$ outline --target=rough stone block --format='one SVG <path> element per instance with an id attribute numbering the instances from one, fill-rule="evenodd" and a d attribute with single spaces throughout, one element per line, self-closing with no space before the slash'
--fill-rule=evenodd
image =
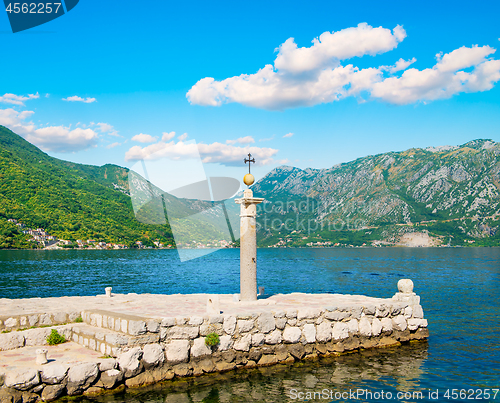
<path id="1" fill-rule="evenodd" d="M 298 327 L 286 327 L 283 333 L 283 340 L 287 343 L 296 343 L 300 340 L 302 333 L 301 329 Z"/>
<path id="2" fill-rule="evenodd" d="M 58 398 L 64 394 L 65 389 L 65 385 L 60 384 L 57 384 L 53 385 L 47 385 L 43 390 L 41 395 L 42 401 L 49 401 L 54 400 Z"/>
<path id="3" fill-rule="evenodd" d="M 121 354 L 118 358 L 118 365 L 120 369 L 123 373 L 125 378 L 129 378 L 137 375 L 142 371 L 143 367 L 140 361 L 142 357 L 143 353 L 140 347 L 135 347 L 126 352 Z"/>
<path id="4" fill-rule="evenodd" d="M 40 384 L 40 379 L 38 370 L 31 368 L 25 368 L 7 372 L 4 382 L 5 387 L 11 388 L 23 391 L 30 389 L 36 385 Z"/>
<path id="5" fill-rule="evenodd" d="M 302 333 L 307 344 L 308 343 L 315 343 L 316 341 L 316 328 L 314 324 L 305 324 L 303 327 Z"/>
<path id="6" fill-rule="evenodd" d="M 99 366 L 99 370 L 102 372 L 116 368 L 117 364 L 116 360 L 113 358 L 102 358 L 98 364 Z"/>
<path id="7" fill-rule="evenodd" d="M 8 333 L 0 334 L 0 351 L 2 351 L 14 349 L 18 348 L 23 347 L 25 343 L 25 339 L 23 335 L 21 333 L 17 332 L 10 332 L 12 333 Z"/>
<path id="8" fill-rule="evenodd" d="M 276 328 L 275 318 L 271 312 L 265 312 L 261 314 L 257 320 L 257 326 L 259 330 L 263 333 L 268 333 Z"/>
<path id="9" fill-rule="evenodd" d="M 143 353 L 142 360 L 146 369 L 152 368 L 162 364 L 165 360 L 165 355 L 163 349 L 161 345 L 154 343 L 156 344 L 148 344 L 143 347 Z"/>
<path id="10" fill-rule="evenodd" d="M 393 318 L 392 317 L 392 321 L 393 329 L 397 330 L 402 331 L 406 330 L 407 326 L 407 323 L 405 318 L 403 315 L 399 315 Z"/>
<path id="11" fill-rule="evenodd" d="M 382 325 L 381 321 L 377 318 L 374 318 L 372 322 L 371 327 L 372 335 L 374 336 L 379 336 L 382 330 Z"/>
<path id="12" fill-rule="evenodd" d="M 194 339 L 198 337 L 199 333 L 199 327 L 188 326 L 186 327 L 175 326 L 170 328 L 169 329 L 167 333 L 167 337 L 171 339 Z"/>
<path id="13" fill-rule="evenodd" d="M 220 342 L 218 347 L 218 351 L 224 351 L 228 350 L 233 347 L 233 342 L 230 335 L 225 335 L 220 337 Z"/>
<path id="14" fill-rule="evenodd" d="M 297 310 L 295 309 L 288 309 L 286 312 L 286 317 L 289 319 L 296 319 L 297 317 Z"/>
<path id="15" fill-rule="evenodd" d="M 129 320 L 128 327 L 128 334 L 133 335 L 138 335 L 143 334 L 147 332 L 146 322 L 144 321 L 133 320 Z"/>
<path id="16" fill-rule="evenodd" d="M 347 323 L 341 322 L 336 322 L 333 327 L 332 334 L 333 339 L 338 340 L 340 340 L 345 339 L 349 337 L 349 329 Z"/>
<path id="17" fill-rule="evenodd" d="M 98 364 L 94 363 L 84 363 L 76 365 L 70 368 L 68 372 L 68 382 L 66 387 L 68 395 L 72 395 L 81 393 L 82 391 L 86 389 L 95 381 L 99 374 Z"/>
<path id="18" fill-rule="evenodd" d="M 393 329 L 392 323 L 392 319 L 387 317 L 381 319 L 382 329 L 382 331 L 387 332 L 391 332 Z"/>
<path id="19" fill-rule="evenodd" d="M 274 345 L 282 342 L 282 335 L 281 331 L 276 329 L 265 336 L 265 343 L 267 344 Z"/>
<path id="20" fill-rule="evenodd" d="M 69 370 L 69 366 L 56 363 L 50 363 L 42 366 L 41 377 L 41 382 L 48 384 L 57 384 L 62 382 Z"/>
<path id="21" fill-rule="evenodd" d="M 233 346 L 234 350 L 241 351 L 249 351 L 251 342 L 252 340 L 252 336 L 251 334 L 247 334 L 236 341 L 235 342 Z"/>
<path id="22" fill-rule="evenodd" d="M 424 315 L 423 310 L 421 305 L 417 305 L 413 306 L 413 318 L 419 319 L 423 319 Z"/>
<path id="23" fill-rule="evenodd" d="M 234 334 L 236 327 L 236 318 L 237 317 L 228 315 L 224 317 L 223 328 L 223 329 L 227 334 L 232 335 Z"/>
<path id="24" fill-rule="evenodd" d="M 347 322 L 349 333 L 353 335 L 358 334 L 359 330 L 359 323 L 357 319 L 351 319 L 351 320 Z"/>
<path id="25" fill-rule="evenodd" d="M 249 332 L 254 326 L 254 321 L 252 320 L 238 320 L 237 323 L 237 328 L 240 333 Z"/>
<path id="26" fill-rule="evenodd" d="M 165 317 L 167 318 L 163 318 L 161 322 L 161 327 L 171 327 L 175 325 L 176 323 L 176 322 L 175 318 L 171 317 Z"/>
<path id="27" fill-rule="evenodd" d="M 204 320 L 204 318 L 200 316 L 192 316 L 189 320 L 188 324 L 192 326 L 199 326 L 203 324 Z"/>
<path id="28" fill-rule="evenodd" d="M 96 386 L 100 386 L 106 389 L 112 389 L 119 383 L 123 380 L 123 373 L 116 369 L 110 369 L 103 372 L 102 372 L 99 380 L 96 384 Z"/>
<path id="29" fill-rule="evenodd" d="M 206 356 L 212 354 L 212 350 L 205 344 L 205 339 L 203 336 L 202 338 L 198 338 L 194 340 L 193 345 L 191 348 L 191 357 L 197 358 L 196 357 Z"/>
<path id="30" fill-rule="evenodd" d="M 150 320 L 146 322 L 146 326 L 147 332 L 154 333 L 158 333 L 160 329 L 160 324 L 158 321 L 154 320 Z"/>
<path id="31" fill-rule="evenodd" d="M 321 309 L 317 308 L 308 308 L 306 309 L 299 309 L 297 313 L 297 318 L 298 320 L 309 319 L 314 319 L 318 318 L 321 314 Z"/>
<path id="32" fill-rule="evenodd" d="M 359 333 L 363 336 L 368 337 L 372 335 L 372 330 L 370 322 L 366 317 L 362 317 L 359 321 Z"/>
<path id="33" fill-rule="evenodd" d="M 4 322 L 5 327 L 9 328 L 13 328 L 18 326 L 18 319 L 13 317 L 6 319 Z"/>
<path id="34" fill-rule="evenodd" d="M 326 311 L 324 315 L 325 318 L 331 320 L 336 321 L 340 321 L 347 318 L 351 316 L 350 312 L 340 311 L 336 310 L 334 311 Z"/>
<path id="35" fill-rule="evenodd" d="M 254 333 L 256 334 L 252 334 L 251 345 L 254 346 L 261 346 L 263 343 L 264 345 L 265 335 L 262 333 Z"/>
<path id="36" fill-rule="evenodd" d="M 208 323 L 211 324 L 223 323 L 224 319 L 223 315 L 217 314 L 219 315 L 210 315 L 208 319 Z"/>
<path id="37" fill-rule="evenodd" d="M 166 347 L 166 357 L 168 361 L 173 363 L 186 362 L 188 361 L 189 357 L 190 344 L 188 340 L 172 340 Z"/>
<path id="38" fill-rule="evenodd" d="M 331 340 L 332 336 L 332 328 L 331 323 L 324 321 L 317 327 L 316 337 L 317 341 L 322 342 L 327 342 Z"/>

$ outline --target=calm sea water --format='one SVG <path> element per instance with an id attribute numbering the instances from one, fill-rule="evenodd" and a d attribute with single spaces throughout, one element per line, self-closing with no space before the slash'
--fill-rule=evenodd
<path id="1" fill-rule="evenodd" d="M 122 394 L 82 401 L 191 403 L 254 402 L 287 402 L 306 401 L 306 392 L 318 394 L 307 401 L 319 402 L 342 401 L 402 401 L 406 402 L 437 401 L 500 401 L 500 390 L 494 399 L 495 389 L 500 388 L 500 248 L 439 249 L 411 248 L 387 248 L 380 249 L 261 249 L 258 253 L 258 285 L 266 287 L 267 294 L 297 292 L 364 294 L 377 297 L 391 297 L 396 291 L 397 280 L 410 277 L 415 283 L 415 290 L 420 296 L 431 334 L 430 341 L 394 349 L 368 351 L 315 362 L 251 370 L 191 379 Z M 117 293 L 237 293 L 239 288 L 239 250 L 222 250 L 199 259 L 181 263 L 175 251 L 163 250 L 119 251 L 0 251 L 0 298 L 16 298 L 102 294 L 108 285 Z M 398 399 L 397 392 L 411 393 Z M 456 396 L 451 389 L 458 389 Z"/>

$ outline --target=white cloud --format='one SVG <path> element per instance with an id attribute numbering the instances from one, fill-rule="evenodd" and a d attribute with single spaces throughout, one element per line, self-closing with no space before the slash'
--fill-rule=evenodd
<path id="1" fill-rule="evenodd" d="M 487 60 L 486 57 L 495 52 L 495 49 L 485 46 L 481 47 L 475 46 L 471 48 L 462 47 L 450 53 L 438 57 L 438 61 L 435 66 L 423 70 L 411 69 L 406 70 L 400 77 L 390 77 L 372 84 L 371 97 L 395 104 L 407 104 L 422 101 L 430 101 L 449 98 L 454 95 L 463 92 L 475 92 L 488 90 L 492 88 L 494 83 L 500 80 L 500 60 Z M 459 70 L 474 67 L 471 73 Z"/>
<path id="2" fill-rule="evenodd" d="M 162 141 L 167 142 L 174 138 L 176 134 L 175 131 L 171 131 L 173 132 L 163 132 L 162 135 Z"/>
<path id="3" fill-rule="evenodd" d="M 142 143 L 152 143 L 158 140 L 157 139 L 157 138 L 147 134 L 140 133 L 140 134 L 133 136 L 131 140 L 134 141 Z"/>
<path id="4" fill-rule="evenodd" d="M 125 157 L 126 161 L 147 160 L 154 160 L 162 158 L 166 158 L 178 160 L 201 157 L 203 163 L 219 163 L 225 165 L 230 165 L 241 164 L 245 156 L 251 153 L 256 159 L 258 165 L 266 165 L 273 162 L 273 156 L 279 151 L 275 149 L 246 146 L 243 147 L 215 142 L 210 144 L 205 144 L 201 143 L 197 144 L 193 141 L 186 142 L 182 141 L 174 142 L 175 141 L 167 142 L 161 141 L 142 148 L 139 146 L 134 146 L 127 151 Z"/>
<path id="5" fill-rule="evenodd" d="M 121 145 L 121 143 L 117 142 L 115 142 L 106 146 L 107 149 L 111 149 Z"/>
<path id="6" fill-rule="evenodd" d="M 108 135 L 116 137 L 120 137 L 117 130 L 111 125 L 107 123 L 97 123 L 94 125 L 98 126 L 98 130 L 102 133 L 106 133 Z"/>
<path id="7" fill-rule="evenodd" d="M 336 101 L 352 96 L 363 102 L 370 98 L 396 104 L 401 104 L 446 98 L 461 92 L 483 91 L 492 88 L 500 71 L 498 61 L 487 59 L 496 50 L 488 46 L 462 47 L 444 55 L 438 55 L 438 62 L 433 68 L 421 70 L 413 69 L 406 70 L 399 78 L 391 75 L 407 68 L 417 59 L 400 59 L 392 66 L 360 69 L 352 64 L 342 65 L 340 61 L 365 55 L 374 55 L 394 49 L 406 36 L 404 29 L 398 25 L 393 31 L 380 27 L 374 28 L 366 24 L 360 24 L 356 27 L 345 29 L 334 33 L 326 32 L 313 42 L 310 48 L 298 48 L 292 37 L 280 46 L 274 65 L 268 64 L 256 73 L 230 77 L 220 81 L 207 77 L 200 80 L 190 89 L 186 95 L 190 103 L 208 106 L 219 106 L 225 103 L 239 103 L 243 105 L 271 110 L 282 110 L 287 108 L 309 106 Z M 461 71 L 473 67 L 473 72 Z"/>
<path id="8" fill-rule="evenodd" d="M 73 102 L 78 102 L 91 103 L 96 102 L 96 98 L 89 98 L 91 97 L 84 98 L 77 96 L 72 96 L 70 97 L 65 98 L 61 99 L 64 101 Z"/>
<path id="9" fill-rule="evenodd" d="M 25 121 L 35 112 L 31 111 L 25 111 L 19 112 L 12 109 L 0 110 L 0 124 L 5 126 L 14 132 L 20 135 L 30 142 L 46 151 L 63 152 L 74 152 L 97 146 L 98 134 L 91 129 L 74 128 L 72 131 L 70 127 L 58 126 L 50 126 L 41 128 L 37 128 L 35 124 Z"/>
<path id="10" fill-rule="evenodd" d="M 180 140 L 181 142 L 186 140 L 188 136 L 188 134 L 186 133 L 183 134 L 178 137 L 179 142 Z"/>
<path id="11" fill-rule="evenodd" d="M 7 93 L 2 96 L 0 96 L 0 102 L 14 105 L 23 106 L 25 101 L 33 99 L 38 99 L 39 97 L 38 91 L 36 94 L 28 94 L 27 96 L 23 96 L 17 95 L 11 93 Z"/>
<path id="12" fill-rule="evenodd" d="M 283 138 L 289 138 L 293 136 L 295 134 L 293 133 L 290 132 L 290 133 L 284 135 Z"/>
<path id="13" fill-rule="evenodd" d="M 255 140 L 250 136 L 244 136 L 246 137 L 241 137 L 235 140 L 226 140 L 226 143 L 229 144 L 237 144 L 235 143 L 242 144 L 248 144 L 255 143 Z"/>
<path id="14" fill-rule="evenodd" d="M 355 27 L 349 28 L 334 32 L 325 32 L 311 42 L 314 46 L 298 48 L 292 37 L 279 46 L 279 52 L 274 64 L 278 70 L 295 74 L 317 70 L 321 68 L 338 66 L 340 60 L 344 60 L 365 55 L 374 55 L 392 50 L 406 37 L 406 32 L 400 25 L 396 26 L 393 31 L 382 27 L 374 28 L 364 22 Z"/>
<path id="15" fill-rule="evenodd" d="M 394 66 L 388 66 L 387 69 L 392 74 L 393 74 L 399 71 L 404 70 L 412 64 L 416 62 L 417 59 L 413 57 L 413 58 L 409 60 L 405 60 L 401 58 L 398 60 Z"/>

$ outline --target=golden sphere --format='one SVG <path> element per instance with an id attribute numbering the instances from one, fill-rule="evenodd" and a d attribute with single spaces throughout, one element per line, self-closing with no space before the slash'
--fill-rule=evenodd
<path id="1" fill-rule="evenodd" d="M 253 175 L 251 174 L 246 174 L 243 179 L 243 182 L 248 186 L 252 185 L 254 183 L 255 179 Z"/>

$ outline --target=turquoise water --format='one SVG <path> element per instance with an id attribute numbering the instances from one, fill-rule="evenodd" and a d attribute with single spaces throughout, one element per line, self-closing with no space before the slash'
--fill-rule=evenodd
<path id="1" fill-rule="evenodd" d="M 428 344 L 411 345 L 396 349 L 367 351 L 334 359 L 324 359 L 314 363 L 306 363 L 203 377 L 96 400 L 119 402 L 204 402 L 208 403 L 237 402 L 288 402 L 305 401 L 305 392 L 318 393 L 314 402 L 357 401 L 500 401 L 500 390 L 493 400 L 494 388 L 500 388 L 500 248 L 447 248 L 437 249 L 415 248 L 385 248 L 379 249 L 264 249 L 258 251 L 258 284 L 265 287 L 268 294 L 295 292 L 330 292 L 389 297 L 395 293 L 399 278 L 411 278 L 415 284 L 415 290 L 420 296 L 431 334 Z M 161 293 L 237 293 L 239 288 L 239 250 L 222 250 L 199 259 L 181 263 L 175 251 L 164 250 L 118 251 L 0 251 L 0 298 L 15 298 L 102 294 L 105 286 L 112 286 L 114 292 Z M 422 393 L 422 398 L 417 395 L 398 398 L 397 392 Z M 429 398 L 429 389 L 435 394 Z M 451 389 L 458 389 L 456 396 Z"/>

